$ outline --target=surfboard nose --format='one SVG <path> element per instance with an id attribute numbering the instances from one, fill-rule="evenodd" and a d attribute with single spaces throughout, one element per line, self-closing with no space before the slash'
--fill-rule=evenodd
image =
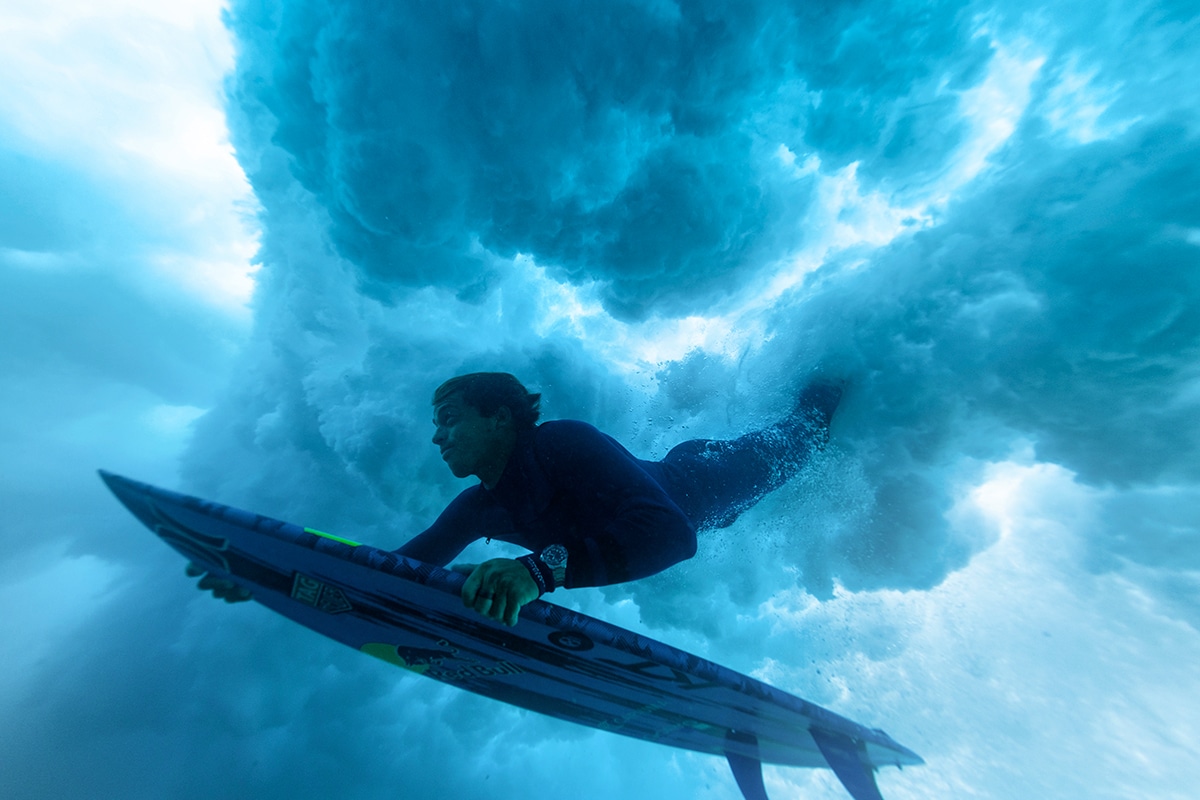
<path id="1" fill-rule="evenodd" d="M 98 469 L 97 472 L 99 476 L 109 489 L 120 496 L 120 491 L 128 492 L 137 486 L 137 482 L 125 477 L 116 474 L 103 469 Z"/>
<path id="2" fill-rule="evenodd" d="M 129 507 L 130 505 L 128 501 L 133 495 L 134 482 L 129 479 L 103 469 L 97 470 L 99 476 L 109 490 L 113 492 L 123 504 Z"/>
<path id="3" fill-rule="evenodd" d="M 165 491 L 99 468 L 98 473 L 100 478 L 119 501 L 137 518 L 153 530 L 156 522 L 148 498 L 156 492 L 160 493 Z"/>

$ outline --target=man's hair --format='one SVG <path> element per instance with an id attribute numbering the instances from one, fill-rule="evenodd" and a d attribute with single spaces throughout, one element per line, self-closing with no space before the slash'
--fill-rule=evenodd
<path id="1" fill-rule="evenodd" d="M 463 401 L 474 408 L 485 417 L 494 417 L 501 406 L 506 407 L 510 410 L 515 427 L 519 430 L 529 429 L 535 426 L 540 414 L 540 393 L 530 393 L 511 373 L 481 372 L 462 375 L 449 379 L 436 389 L 432 402 L 435 407 L 457 393 Z"/>

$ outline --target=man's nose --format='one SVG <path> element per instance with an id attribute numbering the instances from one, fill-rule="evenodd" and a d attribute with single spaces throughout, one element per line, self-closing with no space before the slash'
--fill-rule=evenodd
<path id="1" fill-rule="evenodd" d="M 435 445 L 440 443 L 445 440 L 445 431 L 440 427 L 436 428 L 432 438 L 432 441 Z"/>

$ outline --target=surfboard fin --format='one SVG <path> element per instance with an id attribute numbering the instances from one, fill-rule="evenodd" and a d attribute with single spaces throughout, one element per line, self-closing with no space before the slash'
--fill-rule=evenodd
<path id="1" fill-rule="evenodd" d="M 814 727 L 810 729 L 810 733 L 827 762 L 854 800 L 883 800 L 875 781 L 872 768 L 862 757 L 862 743 L 845 735 Z"/>
<path id="2" fill-rule="evenodd" d="M 768 800 L 762 774 L 762 765 L 760 759 L 735 752 L 730 748 L 726 748 L 726 756 L 738 787 L 746 800 Z M 752 734 L 731 730 L 727 733 L 726 741 L 736 743 L 757 753 L 758 747 L 757 738 Z"/>
<path id="3" fill-rule="evenodd" d="M 810 733 L 830 767 L 854 800 L 883 800 L 873 776 L 873 769 L 862 757 L 861 742 L 845 735 L 817 728 L 811 728 Z M 761 759 L 738 752 L 732 747 L 727 747 L 725 753 L 736 782 L 746 800 L 768 800 L 763 779 Z M 725 738 L 728 743 L 738 745 L 737 750 L 758 753 L 758 740 L 753 734 L 730 730 Z"/>

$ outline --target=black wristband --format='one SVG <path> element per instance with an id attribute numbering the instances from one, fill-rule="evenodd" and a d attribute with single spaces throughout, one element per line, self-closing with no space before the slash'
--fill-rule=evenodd
<path id="1" fill-rule="evenodd" d="M 534 554 L 529 554 L 515 559 L 526 567 L 539 587 L 539 596 L 553 590 L 554 586 L 553 581 L 547 579 L 549 571 L 541 561 Z"/>

